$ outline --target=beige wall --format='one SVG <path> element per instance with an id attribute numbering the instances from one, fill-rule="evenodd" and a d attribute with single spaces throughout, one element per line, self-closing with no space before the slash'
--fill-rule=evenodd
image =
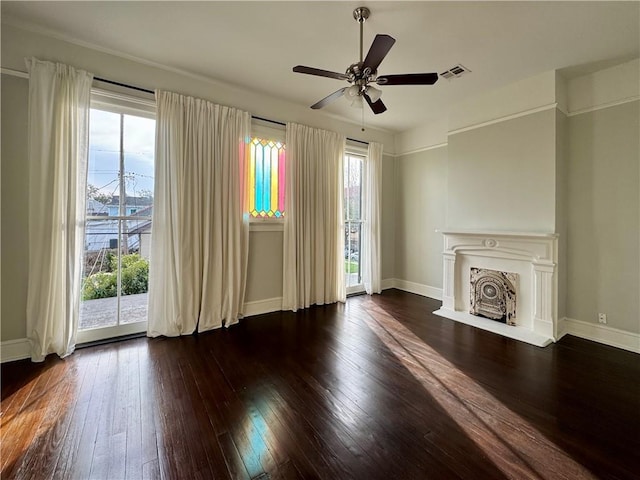
<path id="1" fill-rule="evenodd" d="M 447 191 L 447 147 L 442 147 L 402 156 L 396 158 L 396 233 L 395 278 L 431 287 L 442 288 L 442 259 L 443 239 L 441 234 L 434 230 L 444 228 Z"/>
<path id="2" fill-rule="evenodd" d="M 556 179 L 555 194 L 556 200 L 555 225 L 555 233 L 559 234 L 558 241 L 558 295 L 557 314 L 558 318 L 562 318 L 566 316 L 566 307 L 567 275 L 568 271 L 567 264 L 567 236 L 568 196 L 567 190 L 568 178 L 568 117 L 562 112 L 556 109 Z"/>
<path id="3" fill-rule="evenodd" d="M 163 88 L 246 109 L 257 115 L 278 120 L 299 122 L 316 127 L 334 130 L 353 138 L 384 143 L 385 152 L 393 153 L 394 139 L 391 133 L 369 128 L 363 133 L 358 125 L 344 122 L 307 108 L 210 80 L 148 65 L 47 37 L 11 26 L 2 25 L 2 67 L 25 71 L 24 58 L 32 55 L 45 60 L 62 61 L 110 79 L 148 88 Z M 26 158 L 26 136 L 28 80 L 2 74 L 2 296 L 1 341 L 26 337 L 26 272 L 27 216 L 28 206 Z M 253 302 L 282 297 L 282 231 L 251 231 L 246 301 Z M 393 156 L 385 155 L 383 161 L 382 238 L 382 262 L 383 278 L 392 278 L 394 271 L 394 205 Z"/>
<path id="4" fill-rule="evenodd" d="M 450 112 L 448 130 L 457 129 L 444 140 L 445 125 L 428 125 L 397 136 L 400 152 L 419 151 L 395 157 L 383 156 L 382 243 L 382 279 L 395 278 L 437 288 L 442 286 L 442 239 L 435 228 L 494 229 L 560 233 L 559 314 L 597 324 L 597 312 L 608 313 L 608 326 L 634 332 L 640 332 L 639 300 L 640 292 L 639 120 L 638 101 L 567 117 L 553 108 L 557 75 L 545 73 L 458 104 Z M 383 142 L 386 153 L 394 153 L 394 135 L 369 128 L 362 134 L 358 127 L 293 104 L 204 79 L 154 67 L 4 25 L 2 31 L 2 66 L 24 71 L 24 56 L 35 55 L 44 59 L 66 62 L 118 81 L 173 90 L 246 109 L 264 117 L 298 122 L 342 132 L 354 138 Z M 2 75 L 2 341 L 25 337 L 27 213 L 26 148 L 27 80 Z M 282 232 L 251 232 L 247 302 L 281 297 Z M 581 110 L 637 95 L 637 60 L 627 65 L 568 82 L 568 106 Z M 478 183 L 496 185 L 481 196 L 476 196 Z M 420 150 L 447 140 L 449 145 Z M 598 94 L 604 81 L 607 95 Z M 530 114 L 510 118 L 530 108 Z M 503 114 L 508 119 L 491 124 Z"/>
<path id="5" fill-rule="evenodd" d="M 639 235 L 640 213 L 640 152 L 639 143 L 640 121 L 640 102 L 637 101 L 569 117 L 568 194 L 568 278 L 567 317 L 597 324 L 597 313 L 602 312 L 608 314 L 608 326 L 640 334 L 640 311 L 639 307 L 640 287 L 640 239 Z"/>
<path id="6" fill-rule="evenodd" d="M 381 233 L 381 255 L 382 259 L 381 274 L 382 279 L 393 279 L 395 274 L 396 231 L 395 227 L 396 209 L 396 203 L 395 165 L 396 159 L 393 157 L 385 155 L 382 162 L 382 188 L 381 211 L 382 222 Z"/>
<path id="7" fill-rule="evenodd" d="M 249 254 L 247 272 L 247 284 L 245 296 L 245 302 L 251 302 L 282 297 L 283 289 L 283 231 L 251 231 L 249 241 Z"/>
<path id="8" fill-rule="evenodd" d="M 639 63 L 635 61 L 568 82 L 568 91 L 562 77 L 557 79 L 578 111 L 565 113 L 560 109 L 568 101 L 541 105 L 524 115 L 516 113 L 501 120 L 492 118 L 490 108 L 484 117 L 477 112 L 469 126 L 450 133 L 446 147 L 401 156 L 396 159 L 396 279 L 441 287 L 441 242 L 428 242 L 428 231 L 440 227 L 470 229 L 542 232 L 559 233 L 558 286 L 558 316 L 596 324 L 598 312 L 607 313 L 608 327 L 640 334 L 640 119 L 638 97 L 638 84 L 628 80 L 637 77 L 637 72 L 628 73 Z M 419 146 L 419 134 L 431 126 L 399 137 L 399 151 Z M 421 217 L 418 206 L 426 202 L 437 210 Z M 605 93 L 600 92 L 602 79 L 607 79 Z M 541 98 L 546 102 L 554 100 L 545 94 Z M 479 190 L 479 184 L 493 186 Z M 430 260 L 415 262 L 416 257 Z M 436 177 L 448 187 L 434 181 Z M 415 221 L 427 219 L 425 225 Z"/>
<path id="9" fill-rule="evenodd" d="M 1 94 L 1 209 L 1 263 L 2 267 L 1 280 L 2 303 L 1 308 L 1 341 L 26 337 L 26 298 L 28 255 L 28 198 L 27 139 L 27 118 L 28 80 L 2 75 Z"/>
<path id="10" fill-rule="evenodd" d="M 555 108 L 449 135 L 448 146 L 448 182 L 446 227 L 451 228 L 532 232 L 554 232 L 555 223 Z"/>

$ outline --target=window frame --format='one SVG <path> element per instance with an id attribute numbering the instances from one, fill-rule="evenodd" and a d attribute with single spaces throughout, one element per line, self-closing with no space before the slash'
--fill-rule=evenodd
<path id="1" fill-rule="evenodd" d="M 286 146 L 286 127 L 257 119 L 252 119 L 251 126 L 251 139 L 256 138 L 278 142 Z M 284 231 L 285 211 L 283 216 L 279 217 L 253 217 L 249 214 L 249 225 L 250 231 Z"/>
<path id="2" fill-rule="evenodd" d="M 96 109 L 116 114 L 129 115 L 156 120 L 156 110 L 155 97 L 149 93 L 142 97 L 134 96 L 119 92 L 93 87 L 91 90 L 90 109 Z M 77 344 L 89 343 L 123 335 L 142 333 L 147 331 L 147 321 L 128 323 L 121 324 L 119 320 L 117 325 L 82 330 L 78 329 L 76 340 Z M 121 215 L 120 208 L 118 214 L 107 218 L 118 221 L 118 236 L 119 242 L 121 235 L 121 220 L 148 220 L 149 216 Z M 85 212 L 85 222 L 104 220 L 106 216 L 91 215 Z M 118 302 L 119 303 L 121 285 L 118 280 Z M 118 304 L 118 312 L 120 307 Z"/>
<path id="3" fill-rule="evenodd" d="M 368 149 L 359 145 L 355 145 L 352 143 L 346 143 L 343 162 L 347 161 L 347 156 L 360 157 L 362 161 L 360 177 L 360 211 L 359 220 L 355 221 L 349 221 L 346 217 L 347 201 L 343 198 L 344 206 L 343 204 L 344 214 L 342 220 L 346 238 L 347 223 L 355 223 L 359 225 L 360 237 L 360 241 L 358 261 L 358 275 L 361 283 L 350 286 L 346 285 L 346 276 L 348 275 L 345 271 L 345 286 L 347 295 L 361 293 L 365 291 L 364 283 L 362 281 L 362 257 L 361 240 L 364 222 L 362 215 L 363 193 L 362 188 L 363 172 L 365 167 L 365 163 L 368 159 Z M 343 189 L 344 187 L 347 179 L 343 177 Z M 343 248 L 347 248 L 346 242 Z"/>

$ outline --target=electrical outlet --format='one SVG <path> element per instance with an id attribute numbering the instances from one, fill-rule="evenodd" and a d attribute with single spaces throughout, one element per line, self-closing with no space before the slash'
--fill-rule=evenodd
<path id="1" fill-rule="evenodd" d="M 598 316 L 598 322 L 604 324 L 608 323 L 607 322 L 607 315 L 604 313 L 599 313 Z"/>

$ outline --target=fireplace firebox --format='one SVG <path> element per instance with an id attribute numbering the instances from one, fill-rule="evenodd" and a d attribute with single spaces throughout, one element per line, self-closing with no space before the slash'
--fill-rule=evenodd
<path id="1" fill-rule="evenodd" d="M 470 270 L 470 308 L 469 313 L 474 315 L 481 316 L 511 325 L 516 325 L 516 293 L 518 274 L 481 268 L 472 267 Z"/>

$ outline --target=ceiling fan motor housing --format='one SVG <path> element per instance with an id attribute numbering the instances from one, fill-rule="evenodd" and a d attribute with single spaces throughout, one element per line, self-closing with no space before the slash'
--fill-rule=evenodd
<path id="1" fill-rule="evenodd" d="M 365 85 L 370 82 L 375 80 L 376 71 L 372 72 L 370 67 L 363 67 L 363 62 L 358 62 L 349 66 L 346 71 L 346 75 L 348 76 L 347 82 L 359 85 Z"/>

